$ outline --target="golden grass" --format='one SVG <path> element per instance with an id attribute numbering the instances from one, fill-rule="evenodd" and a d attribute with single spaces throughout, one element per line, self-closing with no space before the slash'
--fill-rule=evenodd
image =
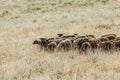
<path id="1" fill-rule="evenodd" d="M 5 0 L 1 0 L 0 3 L 0 33 L 1 31 L 0 38 L 0 80 L 120 80 L 120 52 L 113 52 L 112 54 L 106 53 L 100 51 L 96 51 L 95 53 L 90 52 L 86 55 L 82 55 L 80 54 L 76 51 L 62 52 L 58 52 L 50 53 L 39 49 L 39 46 L 35 46 L 31 43 L 36 39 L 40 38 L 41 37 L 54 37 L 58 33 L 70 34 L 77 33 L 81 35 L 89 34 L 93 34 L 97 37 L 99 37 L 103 34 L 114 33 L 120 36 L 120 4 L 119 6 L 120 2 L 119 0 L 112 1 L 114 0 L 109 0 L 104 4 L 103 4 L 102 0 L 100 0 L 101 2 L 98 0 L 93 0 L 93 2 L 88 2 L 89 0 L 84 1 L 80 0 L 69 0 L 68 4 L 67 1 L 63 0 L 60 3 L 56 0 L 52 2 L 48 0 L 42 2 L 38 0 L 34 1 L 35 0 L 19 0 L 21 1 L 15 0 L 9 0 L 7 3 Z M 38 8 L 42 8 L 39 11 Z"/>

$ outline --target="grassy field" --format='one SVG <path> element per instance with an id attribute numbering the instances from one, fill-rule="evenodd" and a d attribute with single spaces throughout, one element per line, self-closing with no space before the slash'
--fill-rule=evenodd
<path id="1" fill-rule="evenodd" d="M 39 49 L 39 46 L 35 45 L 37 46 L 32 45 L 33 41 L 41 37 L 54 37 L 58 33 L 70 34 L 77 33 L 81 35 L 90 34 L 92 34 L 99 38 L 102 34 L 114 33 L 120 36 L 120 0 L 0 0 L 0 80 L 120 80 L 120 52 L 113 52 L 112 54 L 106 53 L 99 51 L 94 52 L 96 53 L 89 52 L 88 55 L 82 55 L 77 53 L 77 51 L 62 52 L 58 52 L 52 53 L 46 52 Z"/>

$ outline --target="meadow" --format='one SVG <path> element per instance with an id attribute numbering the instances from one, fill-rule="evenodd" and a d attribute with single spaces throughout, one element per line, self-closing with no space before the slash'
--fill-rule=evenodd
<path id="1" fill-rule="evenodd" d="M 78 54 L 78 51 L 58 52 L 50 53 L 46 51 L 40 50 L 39 46 L 35 45 L 32 44 L 34 40 L 39 38 L 42 37 L 48 37 L 48 38 L 56 36 L 57 33 L 70 34 L 77 33 L 81 35 L 92 34 L 96 36 L 97 38 L 104 34 L 114 33 L 115 34 L 119 36 L 120 36 L 120 0 L 0 0 L 0 80 L 120 80 L 120 52 L 114 52 L 111 54 L 99 51 L 94 52 L 88 52 L 88 55 Z"/>

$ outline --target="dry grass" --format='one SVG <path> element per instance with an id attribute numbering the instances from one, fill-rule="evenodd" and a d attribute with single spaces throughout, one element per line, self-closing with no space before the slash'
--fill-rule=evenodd
<path id="1" fill-rule="evenodd" d="M 7 1 L 5 0 L 1 0 L 0 3 L 0 33 L 1 31 L 0 38 L 0 80 L 120 80 L 120 52 L 113 52 L 112 54 L 100 52 L 101 51 L 96 51 L 95 53 L 89 52 L 88 55 L 82 55 L 77 53 L 77 51 L 61 52 L 50 53 L 39 50 L 39 46 L 33 46 L 32 44 L 33 40 L 42 37 L 50 37 L 57 36 L 54 34 L 60 33 L 69 34 L 78 33 L 82 35 L 89 34 L 93 34 L 97 37 L 100 37 L 100 35 L 110 33 L 114 33 L 120 36 L 120 1 L 118 0 L 67 0 L 69 1 L 63 0 L 55 0 L 51 1 L 47 0 L 11 0 Z"/>

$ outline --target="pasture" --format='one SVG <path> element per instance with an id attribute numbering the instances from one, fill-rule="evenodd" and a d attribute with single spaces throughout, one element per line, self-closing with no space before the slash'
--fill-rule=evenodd
<path id="1" fill-rule="evenodd" d="M 40 50 L 39 46 L 35 45 L 32 44 L 34 40 L 42 37 L 46 37 L 48 38 L 56 36 L 57 33 L 70 34 L 77 33 L 81 35 L 92 34 L 98 37 L 105 34 L 113 33 L 119 36 L 120 36 L 120 0 L 0 0 L 0 80 L 120 80 L 120 51 L 115 51 L 111 54 L 98 51 L 94 52 L 96 53 L 90 52 L 89 51 L 87 55 L 78 54 L 77 51 L 59 52 L 50 53 L 42 50 Z"/>

